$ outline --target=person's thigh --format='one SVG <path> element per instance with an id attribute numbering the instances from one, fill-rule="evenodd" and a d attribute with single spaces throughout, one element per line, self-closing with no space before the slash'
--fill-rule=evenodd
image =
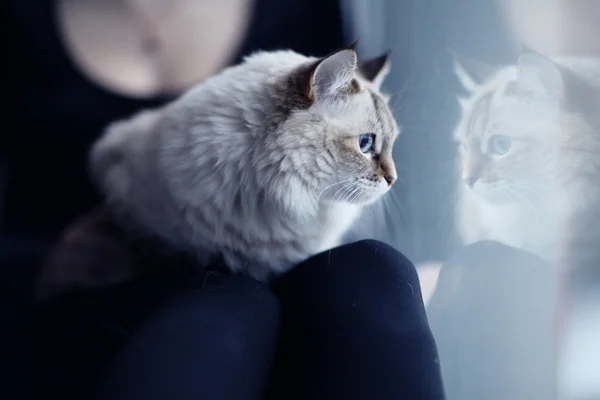
<path id="1" fill-rule="evenodd" d="M 68 304 L 55 305 L 53 310 L 37 322 L 36 359 L 42 362 L 36 369 L 36 391 L 47 395 L 56 394 L 62 398 L 94 398 L 115 400 L 122 399 L 261 399 L 267 381 L 276 342 L 279 312 L 278 302 L 267 286 L 242 276 L 210 276 L 182 285 L 163 285 L 159 282 L 147 282 L 130 285 L 99 294 L 69 300 Z"/>
<path id="2" fill-rule="evenodd" d="M 494 242 L 479 242 L 461 250 L 442 266 L 435 292 L 428 305 L 428 314 L 439 349 L 444 380 L 448 399 L 466 400 L 545 399 L 554 398 L 555 378 L 557 295 L 558 286 L 556 270 L 547 262 L 526 252 Z"/>
<path id="3" fill-rule="evenodd" d="M 274 398 L 367 400 L 372 399 L 443 399 L 443 390 L 436 347 L 426 317 L 417 275 L 413 264 L 396 250 L 380 242 L 366 240 L 343 246 L 313 257 L 276 282 L 274 286 L 282 307 L 282 328 L 275 383 Z"/>

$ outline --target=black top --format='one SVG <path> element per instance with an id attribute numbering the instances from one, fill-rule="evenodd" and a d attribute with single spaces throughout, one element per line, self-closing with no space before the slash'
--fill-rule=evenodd
<path id="1" fill-rule="evenodd" d="M 4 197 L 2 233 L 19 236 L 53 238 L 74 218 L 92 208 L 102 200 L 88 177 L 87 160 L 89 147 L 109 122 L 129 115 L 138 110 L 163 104 L 169 97 L 142 99 L 120 95 L 102 88 L 84 76 L 73 63 L 67 54 L 58 31 L 52 1 L 48 0 L 4 0 L 2 17 L 4 62 L 9 63 L 7 87 L 3 87 L 3 95 L 8 106 L 7 115 L 10 128 L 4 130 L 5 143 L 1 149 L 7 161 L 8 179 Z M 251 51 L 289 48 L 305 54 L 323 55 L 344 45 L 339 7 L 337 0 L 257 0 L 250 28 L 232 64 Z"/>

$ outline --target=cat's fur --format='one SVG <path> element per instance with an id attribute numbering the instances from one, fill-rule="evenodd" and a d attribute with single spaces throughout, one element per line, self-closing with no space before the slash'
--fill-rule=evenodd
<path id="1" fill-rule="evenodd" d="M 266 279 L 270 274 L 283 272 L 312 255 L 338 245 L 344 232 L 350 227 L 363 205 L 372 203 L 387 192 L 396 175 L 392 154 L 393 144 L 399 131 L 379 86 L 390 68 L 386 55 L 359 65 L 354 49 L 349 48 L 320 59 L 301 55 L 291 51 L 259 52 L 248 57 L 239 65 L 227 69 L 201 83 L 164 108 L 144 112 L 110 126 L 91 152 L 91 167 L 94 177 L 112 205 L 147 231 L 161 237 L 176 247 L 195 251 L 200 264 L 207 264 L 213 256 L 221 256 L 232 271 L 245 271 L 258 279 Z M 359 148 L 359 134 L 376 133 L 374 152 L 362 153 Z"/>
<path id="2" fill-rule="evenodd" d="M 499 68 L 482 84 L 475 82 L 461 65 L 457 64 L 457 74 L 471 95 L 461 101 L 463 114 L 456 131 L 456 137 L 461 146 L 460 154 L 462 177 L 457 214 L 460 234 L 466 244 L 485 239 L 497 240 L 511 246 L 530 251 L 553 262 L 565 257 L 565 253 L 584 242 L 600 244 L 600 228 L 592 228 L 587 224 L 598 204 L 600 195 L 600 59 L 567 56 L 553 60 L 540 55 L 530 53 L 522 55 L 516 65 Z M 505 155 L 491 154 L 489 147 L 492 135 L 503 135 L 511 139 L 510 149 Z M 471 188 L 463 183 L 468 181 L 475 182 Z"/>

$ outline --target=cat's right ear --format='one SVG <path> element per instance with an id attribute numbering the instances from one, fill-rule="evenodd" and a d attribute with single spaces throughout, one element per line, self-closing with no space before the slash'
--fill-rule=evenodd
<path id="1" fill-rule="evenodd" d="M 451 52 L 453 63 L 454 73 L 465 90 L 469 92 L 474 92 L 477 88 L 480 85 L 491 78 L 496 72 L 495 68 L 483 62 L 466 57 L 453 52 Z"/>
<path id="2" fill-rule="evenodd" d="M 357 68 L 357 54 L 354 49 L 349 48 L 336 52 L 331 55 L 320 60 L 312 72 L 310 79 L 310 83 L 309 98 L 318 100 L 329 97 L 335 97 L 342 89 L 347 88 L 351 81 Z"/>
<path id="3" fill-rule="evenodd" d="M 469 92 L 474 92 L 478 86 L 475 80 L 470 75 L 464 67 L 458 61 L 454 60 L 453 66 L 454 68 L 454 72 L 459 81 L 463 88 Z"/>
<path id="4" fill-rule="evenodd" d="M 466 96 L 463 94 L 457 96 L 458 101 L 460 106 L 463 111 L 468 109 L 469 105 L 469 99 L 472 93 L 474 93 L 479 85 L 475 80 L 461 64 L 454 58 L 454 72 L 459 81 L 461 85 L 468 93 Z"/>

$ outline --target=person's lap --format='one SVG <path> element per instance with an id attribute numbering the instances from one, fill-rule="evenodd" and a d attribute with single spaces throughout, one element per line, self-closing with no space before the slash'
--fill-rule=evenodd
<path id="1" fill-rule="evenodd" d="M 266 388 L 276 341 L 279 316 L 279 305 L 274 295 L 263 285 L 249 278 L 238 276 L 219 276 L 206 278 L 201 286 L 179 291 L 154 310 L 119 353 L 101 389 L 101 398 L 113 400 L 126 399 L 225 399 L 261 399 Z"/>
<path id="2" fill-rule="evenodd" d="M 165 285 L 160 282 L 140 282 L 57 304 L 35 324 L 35 388 L 38 393 L 61 393 L 63 398 L 79 398 L 96 390 L 102 399 L 145 398 L 261 399 L 268 384 L 272 387 L 271 398 L 296 398 L 395 399 L 399 397 L 432 399 L 443 398 L 437 351 L 426 319 L 417 276 L 411 263 L 391 247 L 372 241 L 363 241 L 317 255 L 274 283 L 273 289 L 243 276 L 213 276 L 185 285 Z"/>
<path id="3" fill-rule="evenodd" d="M 417 273 L 412 263 L 399 252 L 387 245 L 374 241 L 361 241 L 315 256 L 278 281 L 274 288 L 282 305 L 282 334 L 278 362 L 279 392 L 284 399 L 412 399 L 444 399 L 436 347 L 426 318 Z"/>
<path id="4" fill-rule="evenodd" d="M 276 299 L 264 285 L 244 276 L 208 276 L 188 282 L 146 280 L 92 293 L 65 298 L 38 312 L 33 328 L 33 391 L 26 398 L 33 398 L 39 394 L 55 393 L 64 399 L 101 398 L 113 399 L 126 398 L 160 399 L 165 398 L 208 398 L 213 393 L 222 393 L 216 398 L 231 399 L 253 399 L 252 392 L 262 391 L 274 346 L 279 312 Z M 233 386 L 231 381 L 234 374 L 240 380 Z"/>

